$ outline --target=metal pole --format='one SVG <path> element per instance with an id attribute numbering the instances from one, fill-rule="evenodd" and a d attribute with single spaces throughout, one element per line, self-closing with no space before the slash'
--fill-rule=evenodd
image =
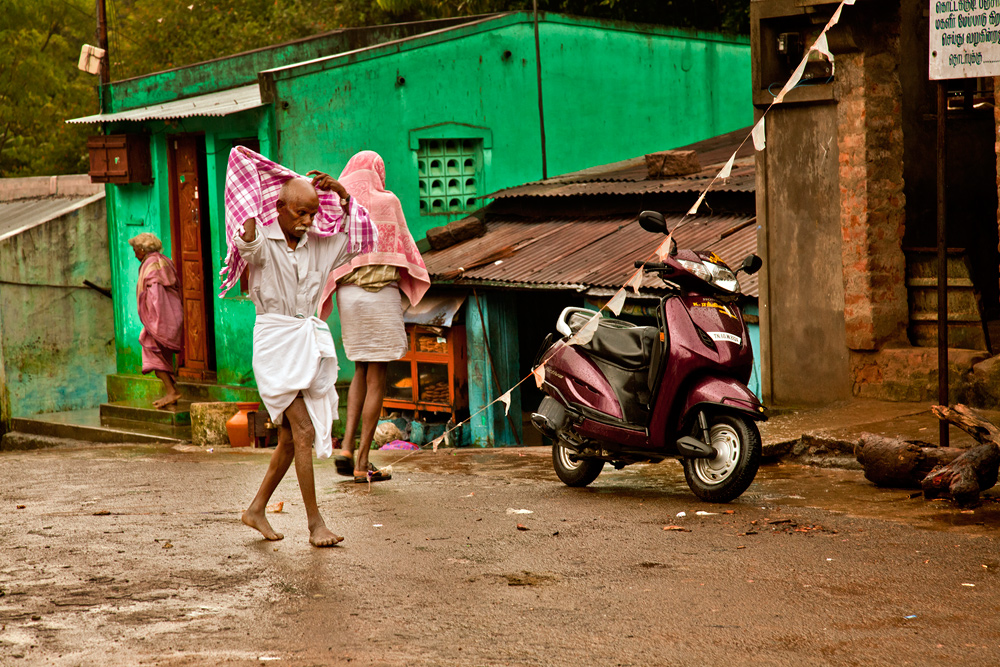
<path id="1" fill-rule="evenodd" d="M 937 137 L 936 142 L 937 164 L 937 283 L 938 359 L 938 403 L 945 406 L 949 405 L 948 350 L 947 261 L 946 212 L 946 147 L 947 83 L 939 80 L 937 91 Z M 943 447 L 949 447 L 949 425 L 947 421 L 940 420 L 939 445 Z"/>
<path id="2" fill-rule="evenodd" d="M 106 10 L 106 0 L 96 0 L 97 24 L 97 36 L 98 46 L 105 51 L 105 55 L 101 58 L 100 73 L 100 82 L 102 87 L 106 85 L 110 82 L 110 72 L 109 67 L 110 55 L 108 51 L 107 17 Z"/>
<path id="3" fill-rule="evenodd" d="M 542 69 L 540 55 L 540 48 L 537 0 L 533 0 L 534 22 L 534 35 L 536 55 L 537 82 L 541 149 L 542 180 L 547 178 L 547 163 L 546 146 L 542 89 Z"/>

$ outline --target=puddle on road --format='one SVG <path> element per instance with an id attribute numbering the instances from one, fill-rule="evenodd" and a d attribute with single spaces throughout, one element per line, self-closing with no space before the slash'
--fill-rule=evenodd
<path id="1" fill-rule="evenodd" d="M 878 488 L 866 480 L 861 471 L 823 468 L 787 463 L 763 465 L 754 483 L 737 502 L 775 506 L 806 507 L 844 513 L 852 516 L 896 521 L 931 530 L 955 530 L 975 534 L 995 534 L 1000 525 L 1000 486 L 987 491 L 978 507 L 964 511 L 949 500 L 925 501 L 918 490 Z M 560 484 L 552 469 L 551 450 L 546 447 L 489 449 L 447 449 L 402 455 L 398 452 L 372 452 L 372 461 L 379 466 L 396 465 L 397 474 L 412 472 L 439 474 L 462 474 L 503 479 L 523 483 Z M 648 499 L 684 496 L 693 497 L 685 482 L 682 467 L 677 461 L 668 460 L 658 464 L 636 464 L 617 471 L 608 465 L 597 480 L 583 492 Z M 40 456 L 60 456 L 69 451 L 97 459 L 198 461 L 212 456 L 216 461 L 231 463 L 256 463 L 265 461 L 271 450 L 221 451 L 214 453 L 196 449 L 153 445 L 118 446 L 78 450 L 50 450 L 34 453 Z M 331 460 L 317 461 L 317 470 L 332 466 Z"/>
<path id="2" fill-rule="evenodd" d="M 762 466 L 753 485 L 737 502 L 776 506 L 817 508 L 858 517 L 888 520 L 933 530 L 960 530 L 966 533 L 995 535 L 1000 525 L 1000 488 L 991 489 L 984 494 L 981 506 L 964 511 L 949 500 L 926 501 L 917 490 L 879 488 L 867 481 L 861 471 L 823 468 L 794 464 L 780 463 Z M 513 475 L 522 480 L 557 483 L 548 448 L 524 448 L 486 451 L 453 450 L 411 457 L 401 465 L 414 471 L 467 474 L 495 477 Z M 585 492 L 643 498 L 690 496 L 681 465 L 677 461 L 668 460 L 658 464 L 636 464 L 617 471 L 607 465 L 601 475 Z"/>

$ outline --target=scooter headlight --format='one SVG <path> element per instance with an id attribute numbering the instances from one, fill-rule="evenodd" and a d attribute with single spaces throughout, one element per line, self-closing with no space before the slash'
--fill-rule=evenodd
<path id="1" fill-rule="evenodd" d="M 708 261 L 697 261 L 679 259 L 675 260 L 687 270 L 713 286 L 735 293 L 740 293 L 740 286 L 735 274 L 726 265 Z"/>

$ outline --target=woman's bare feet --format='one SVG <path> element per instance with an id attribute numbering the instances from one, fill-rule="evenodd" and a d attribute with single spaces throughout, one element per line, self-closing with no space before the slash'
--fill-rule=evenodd
<path id="1" fill-rule="evenodd" d="M 283 539 L 283 535 L 273 530 L 266 518 L 263 512 L 254 512 L 249 509 L 243 512 L 241 519 L 244 524 L 259 531 L 266 540 L 275 541 Z"/>
<path id="2" fill-rule="evenodd" d="M 331 547 L 342 541 L 343 537 L 335 534 L 331 531 L 322 523 L 317 526 L 310 529 L 310 543 L 317 547 Z"/>
<path id="3" fill-rule="evenodd" d="M 160 409 L 177 403 L 181 396 L 177 391 L 167 393 L 167 394 L 159 399 L 155 400 L 152 404 L 155 409 Z"/>

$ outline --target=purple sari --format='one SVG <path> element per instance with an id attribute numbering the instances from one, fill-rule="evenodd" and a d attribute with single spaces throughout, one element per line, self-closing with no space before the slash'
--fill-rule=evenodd
<path id="1" fill-rule="evenodd" d="M 183 345 L 183 310 L 177 274 L 173 262 L 158 251 L 147 254 L 140 267 L 137 288 L 137 305 L 140 319 L 144 326 L 139 338 L 142 349 L 142 373 L 148 373 L 160 370 L 174 373 L 173 354 L 181 350 Z"/>

